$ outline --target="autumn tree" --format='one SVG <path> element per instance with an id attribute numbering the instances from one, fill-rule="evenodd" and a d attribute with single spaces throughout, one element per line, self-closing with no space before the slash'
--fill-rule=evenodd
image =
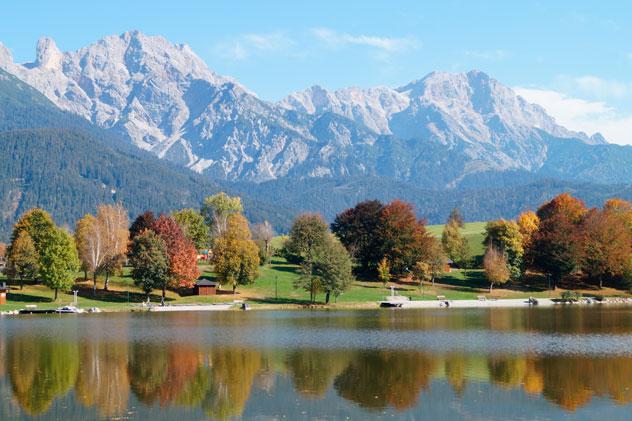
<path id="1" fill-rule="evenodd" d="M 7 246 L 5 243 L 1 242 L 0 243 L 0 260 L 5 259 L 6 259 Z"/>
<path id="2" fill-rule="evenodd" d="M 504 284 L 510 279 L 510 271 L 507 264 L 507 260 L 502 252 L 493 246 L 488 247 L 484 257 L 483 264 L 486 276 L 491 285 L 489 291 L 491 294 L 494 284 Z"/>
<path id="3" fill-rule="evenodd" d="M 429 265 L 430 279 L 434 287 L 436 279 L 441 277 L 445 270 L 446 262 L 446 258 L 441 245 L 438 240 L 434 239 L 430 243 L 426 253 L 425 262 Z"/>
<path id="4" fill-rule="evenodd" d="M 93 277 L 93 294 L 96 294 L 97 284 L 97 275 L 102 272 L 106 275 L 104 286 L 104 291 L 108 290 L 109 275 L 121 270 L 127 250 L 129 238 L 127 211 L 118 203 L 117 205 L 99 205 L 96 217 L 88 214 L 78 221 L 75 230 L 75 240 L 82 265 Z"/>
<path id="5" fill-rule="evenodd" d="M 567 194 L 561 194 L 540 207 L 537 212 L 540 223 L 537 232 L 534 233 L 529 253 L 534 266 L 548 275 L 553 282 L 554 290 L 561 279 L 574 271 L 579 265 L 583 249 L 581 235 L 581 224 L 586 211 L 585 205 L 579 200 Z"/>
<path id="6" fill-rule="evenodd" d="M 120 273 L 124 264 L 129 240 L 129 229 L 128 231 L 129 219 L 128 214 L 125 208 L 119 203 L 114 205 L 102 205 L 98 207 L 97 214 L 97 219 L 100 225 L 102 225 L 106 242 L 106 255 L 103 267 L 105 275 L 104 290 L 108 292 L 109 281 L 109 277 L 116 273 Z"/>
<path id="7" fill-rule="evenodd" d="M 523 249 L 524 239 L 517 222 L 501 219 L 500 220 L 488 222 L 485 228 L 485 237 L 483 243 L 487 248 L 493 247 L 505 254 L 507 259 L 507 265 L 510 271 L 512 279 L 519 279 L 522 275 L 523 267 L 524 247 Z"/>
<path id="8" fill-rule="evenodd" d="M 205 222 L 204 218 L 200 212 L 190 208 L 186 208 L 172 213 L 172 217 L 176 220 L 186 238 L 192 242 L 198 250 L 207 248 L 209 244 L 209 229 Z"/>
<path id="9" fill-rule="evenodd" d="M 199 269 L 197 265 L 197 251 L 193 243 L 185 237 L 180 227 L 173 217 L 165 215 L 161 215 L 151 226 L 151 230 L 161 237 L 164 242 L 170 268 L 171 280 L 169 287 L 180 287 L 191 288 L 199 275 Z"/>
<path id="10" fill-rule="evenodd" d="M 258 269 L 259 261 L 258 247 L 252 239 L 246 218 L 240 214 L 232 214 L 227 219 L 226 229 L 220 236 L 215 239 L 213 250 L 212 261 L 215 273 L 217 273 L 219 282 L 223 285 L 231 285 L 234 294 L 238 285 L 246 285 L 252 283 L 259 275 Z"/>
<path id="11" fill-rule="evenodd" d="M 40 254 L 40 277 L 44 284 L 55 291 L 55 300 L 57 300 L 59 289 L 68 289 L 73 285 L 76 271 L 79 269 L 79 261 L 76 248 L 73 237 L 62 229 L 55 228 L 42 238 L 42 246 Z"/>
<path id="12" fill-rule="evenodd" d="M 418 219 L 411 204 L 396 200 L 383 207 L 382 214 L 382 224 L 378 234 L 383 242 L 383 252 L 390 265 L 391 273 L 395 275 L 407 274 L 417 262 L 425 258 L 430 244 L 435 240 L 425 229 L 425 221 Z"/>
<path id="13" fill-rule="evenodd" d="M 384 251 L 383 239 L 379 234 L 383 223 L 382 214 L 384 206 L 380 201 L 373 200 L 359 203 L 353 208 L 348 209 L 337 215 L 334 221 L 331 225 L 331 230 L 339 239 L 359 265 L 362 270 L 366 272 L 375 272 L 379 263 L 383 257 Z"/>
<path id="14" fill-rule="evenodd" d="M 75 240 L 82 267 L 88 272 L 92 274 L 93 282 L 93 295 L 96 294 L 97 284 L 97 275 L 102 270 L 106 256 L 106 240 L 102 228 L 98 222 L 97 218 L 89 214 L 77 221 L 75 232 Z"/>
<path id="15" fill-rule="evenodd" d="M 532 267 L 533 263 L 531 259 L 533 256 L 529 251 L 531 250 L 533 238 L 538 229 L 540 222 L 536 213 L 532 211 L 525 211 L 520 214 L 516 220 L 520 233 L 522 236 L 523 258 L 523 270 L 528 267 Z"/>
<path id="16" fill-rule="evenodd" d="M 38 275 L 39 269 L 39 256 L 35 248 L 34 243 L 27 231 L 25 230 L 20 232 L 10 248 L 10 254 L 7 258 L 6 275 L 13 279 L 18 278 L 20 285 L 20 289 L 23 289 L 24 280 L 32 280 Z"/>
<path id="17" fill-rule="evenodd" d="M 129 232 L 130 240 L 134 240 L 136 236 L 148 229 L 150 229 L 156 218 L 155 217 L 153 211 L 147 211 L 139 215 L 138 215 L 129 228 Z"/>
<path id="18" fill-rule="evenodd" d="M 391 272 L 389 263 L 386 257 L 383 257 L 381 261 L 379 263 L 377 269 L 378 276 L 379 280 L 383 283 L 385 287 L 391 278 Z"/>
<path id="19" fill-rule="evenodd" d="M 464 225 L 463 219 L 457 209 L 455 209 L 451 212 L 443 231 L 441 241 L 444 252 L 450 259 L 460 267 L 464 269 L 467 269 L 470 263 L 471 257 L 471 252 L 469 244 L 466 238 L 462 235 L 461 230 Z"/>
<path id="20" fill-rule="evenodd" d="M 256 224 L 252 227 L 252 236 L 254 241 L 259 245 L 260 249 L 260 256 L 261 264 L 265 264 L 270 259 L 271 251 L 271 246 L 270 241 L 275 237 L 275 232 L 271 224 L 267 220 L 262 223 Z"/>
<path id="21" fill-rule="evenodd" d="M 242 212 L 243 210 L 243 206 L 240 197 L 236 196 L 232 197 L 223 192 L 221 192 L 205 198 L 201 212 L 209 229 L 213 238 L 219 237 L 227 230 L 228 219 L 230 215 Z"/>
<path id="22" fill-rule="evenodd" d="M 423 287 L 423 282 L 431 280 L 432 278 L 430 267 L 430 263 L 419 261 L 414 266 L 412 271 L 414 277 L 419 283 L 420 288 Z"/>
<path id="23" fill-rule="evenodd" d="M 160 289 L 162 292 L 162 303 L 164 304 L 166 294 L 166 290 L 170 283 L 172 278 L 165 242 L 160 236 L 150 229 L 146 229 L 137 234 L 132 242 L 129 255 L 129 262 L 132 267 L 131 275 L 134 280 L 136 286 L 140 287 L 148 297 L 153 289 Z"/>
<path id="24" fill-rule="evenodd" d="M 611 207 L 606 207 L 602 210 L 592 210 L 587 213 L 583 221 L 584 247 L 581 260 L 583 270 L 587 273 L 590 278 L 598 281 L 599 287 L 602 288 L 604 278 L 622 277 L 629 266 L 632 258 L 632 230 L 628 228 L 627 214 L 619 212 Z"/>

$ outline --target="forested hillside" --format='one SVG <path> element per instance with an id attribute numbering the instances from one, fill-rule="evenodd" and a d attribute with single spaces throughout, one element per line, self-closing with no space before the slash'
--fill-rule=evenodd
<path id="1" fill-rule="evenodd" d="M 205 195 L 220 191 L 220 186 L 208 179 L 125 145 L 113 134 L 93 126 L 82 118 L 60 110 L 41 94 L 22 82 L 0 70 L 0 175 L 0 239 L 6 239 L 11 225 L 22 212 L 37 205 L 49 211 L 59 224 L 73 223 L 86 212 L 94 212 L 97 204 L 121 202 L 133 216 L 147 209 L 164 212 L 184 207 L 199 207 Z M 284 228 L 292 216 L 279 208 L 243 197 L 246 212 L 251 220 L 256 222 L 267 219 L 279 229 Z"/>

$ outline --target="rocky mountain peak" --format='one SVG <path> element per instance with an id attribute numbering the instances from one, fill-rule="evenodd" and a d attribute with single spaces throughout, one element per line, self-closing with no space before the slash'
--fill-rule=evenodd
<path id="1" fill-rule="evenodd" d="M 42 37 L 37 41 L 35 62 L 33 63 L 33 67 L 50 70 L 60 70 L 62 65 L 63 55 L 61 51 L 58 48 L 54 40 L 47 37 Z"/>

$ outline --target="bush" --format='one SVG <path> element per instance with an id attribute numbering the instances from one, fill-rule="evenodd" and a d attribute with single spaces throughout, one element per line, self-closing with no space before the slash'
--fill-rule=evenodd
<path id="1" fill-rule="evenodd" d="M 581 299 L 581 294 L 575 291 L 563 291 L 561 295 L 561 299 L 565 301 L 575 301 L 579 300 L 580 297 Z"/>

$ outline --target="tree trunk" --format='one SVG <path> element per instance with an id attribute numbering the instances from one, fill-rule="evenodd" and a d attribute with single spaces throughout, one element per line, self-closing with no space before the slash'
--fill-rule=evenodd
<path id="1" fill-rule="evenodd" d="M 97 284 L 97 276 L 96 272 L 97 271 L 93 272 L 93 296 L 96 296 Z"/>
<path id="2" fill-rule="evenodd" d="M 491 294 L 493 289 L 493 283 L 490 283 L 489 293 Z"/>
<path id="3" fill-rule="evenodd" d="M 600 276 L 599 279 L 599 289 L 603 289 L 603 276 Z"/>
<path id="4" fill-rule="evenodd" d="M 325 304 L 329 304 L 330 300 L 330 292 L 328 291 L 327 290 L 325 300 Z"/>
<path id="5" fill-rule="evenodd" d="M 164 306 L 165 302 L 166 292 L 166 286 L 163 286 L 162 288 L 161 305 L 162 306 Z"/>
<path id="6" fill-rule="evenodd" d="M 20 290 L 23 290 L 23 286 L 24 282 L 22 277 L 20 277 L 19 280 L 20 286 Z"/>
<path id="7" fill-rule="evenodd" d="M 236 284 L 233 284 L 232 287 L 232 294 L 235 295 L 236 293 Z"/>
<path id="8" fill-rule="evenodd" d="M 57 301 L 58 297 L 58 290 L 57 288 L 53 291 L 55 291 L 54 297 L 54 301 Z"/>
<path id="9" fill-rule="evenodd" d="M 432 283 L 433 288 L 435 285 L 435 278 L 434 275 L 431 279 Z"/>
<path id="10" fill-rule="evenodd" d="M 106 272 L 106 275 L 104 283 L 104 291 L 108 291 L 109 283 L 109 272 Z"/>
<path id="11" fill-rule="evenodd" d="M 86 269 L 84 269 L 84 280 L 87 280 L 88 278 L 88 274 Z"/>

